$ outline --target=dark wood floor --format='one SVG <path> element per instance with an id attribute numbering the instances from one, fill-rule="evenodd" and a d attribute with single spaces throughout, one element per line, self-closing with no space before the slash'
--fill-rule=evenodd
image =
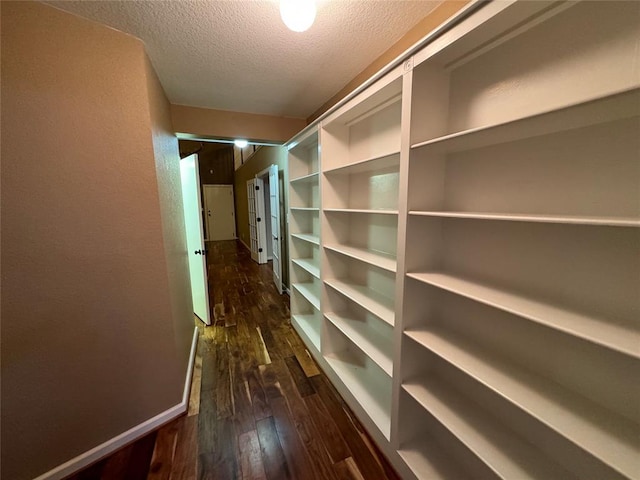
<path id="1" fill-rule="evenodd" d="M 101 479 L 151 479 L 282 480 L 287 479 L 316 480 L 382 480 L 399 478 L 374 446 L 360 424 L 310 356 L 289 322 L 289 298 L 278 294 L 272 281 L 272 271 L 269 265 L 257 265 L 238 241 L 210 242 L 208 260 L 211 303 L 214 313 L 214 326 L 206 327 L 199 322 L 200 335 L 188 414 L 180 418 L 70 478 L 74 480 Z"/>

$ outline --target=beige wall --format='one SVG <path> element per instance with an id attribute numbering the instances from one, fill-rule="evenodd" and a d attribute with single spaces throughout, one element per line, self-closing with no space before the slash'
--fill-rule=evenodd
<path id="1" fill-rule="evenodd" d="M 2 477 L 14 480 L 33 478 L 179 403 L 183 392 L 192 322 L 185 280 L 184 241 L 180 228 L 176 145 L 170 134 L 167 104 L 151 72 L 140 40 L 38 3 L 2 2 L 2 167 L 1 178 L 2 232 Z"/>
<path id="2" fill-rule="evenodd" d="M 181 136 L 188 134 L 201 139 L 227 139 L 244 138 L 254 142 L 261 142 L 277 144 L 281 144 L 287 141 L 306 126 L 305 119 L 225 111 L 177 105 L 171 105 L 174 128 L 176 132 Z"/>
<path id="3" fill-rule="evenodd" d="M 278 165 L 279 174 L 281 206 L 281 238 L 286 240 L 288 233 L 286 221 L 288 209 L 288 192 L 286 186 L 288 182 L 287 159 L 287 151 L 285 147 L 273 147 L 263 146 L 240 167 L 235 171 L 235 199 L 237 231 L 238 238 L 248 246 L 250 242 L 248 220 L 247 181 L 263 170 L 274 164 Z M 288 267 L 288 252 L 287 241 L 281 242 L 283 267 L 283 281 L 285 285 L 289 286 Z"/>

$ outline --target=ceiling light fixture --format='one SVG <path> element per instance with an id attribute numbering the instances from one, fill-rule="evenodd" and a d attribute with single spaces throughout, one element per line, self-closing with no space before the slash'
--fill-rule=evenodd
<path id="1" fill-rule="evenodd" d="M 303 32 L 310 28 L 315 19 L 316 13 L 316 7 L 315 0 L 280 0 L 280 9 L 281 17 L 286 26 L 293 31 L 298 32 Z"/>
<path id="2" fill-rule="evenodd" d="M 238 148 L 243 149 L 248 145 L 248 141 L 243 139 L 238 139 L 234 140 L 235 147 L 236 145 Z"/>

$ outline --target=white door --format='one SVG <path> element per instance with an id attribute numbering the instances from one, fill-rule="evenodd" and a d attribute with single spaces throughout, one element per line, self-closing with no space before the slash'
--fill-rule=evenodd
<path id="1" fill-rule="evenodd" d="M 280 294 L 282 294 L 282 278 L 281 271 L 282 267 L 281 252 L 280 210 L 278 174 L 278 167 L 272 164 L 269 168 L 269 176 L 271 228 L 272 239 L 273 273 L 274 282 Z"/>
<path id="2" fill-rule="evenodd" d="M 263 188 L 264 188 L 262 179 L 256 178 L 247 181 L 248 208 L 249 218 L 250 246 L 251 256 L 253 260 L 261 264 L 267 262 L 266 236 L 265 227 L 264 209 Z"/>
<path id="3" fill-rule="evenodd" d="M 235 220 L 235 212 L 233 190 L 233 185 L 204 185 L 204 194 L 206 215 L 207 237 L 209 241 L 228 240 L 236 239 Z"/>
<path id="4" fill-rule="evenodd" d="M 184 212 L 189 265 L 194 313 L 207 325 L 211 324 L 210 316 L 206 260 L 201 214 L 202 210 L 201 203 L 199 175 L 197 155 L 192 155 L 180 160 L 180 165 Z"/>

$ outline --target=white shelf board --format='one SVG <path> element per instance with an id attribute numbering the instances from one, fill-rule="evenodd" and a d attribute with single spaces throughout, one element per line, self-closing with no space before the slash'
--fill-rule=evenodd
<path id="1" fill-rule="evenodd" d="M 640 89 L 634 88 L 586 101 L 530 116 L 492 125 L 474 128 L 446 135 L 412 145 L 411 149 L 427 148 L 435 153 L 450 153 L 467 150 L 559 132 L 639 115 L 637 106 L 640 102 Z"/>
<path id="2" fill-rule="evenodd" d="M 469 473 L 461 469 L 457 461 L 446 453 L 444 449 L 435 441 L 430 439 L 428 440 L 420 439 L 401 446 L 399 454 L 409 467 L 419 479 L 436 480 L 441 480 L 462 479 L 469 478 Z"/>
<path id="3" fill-rule="evenodd" d="M 315 212 L 319 212 L 319 208 L 317 207 L 290 207 L 290 210 L 293 211 L 300 211 Z"/>
<path id="4" fill-rule="evenodd" d="M 319 279 L 320 277 L 320 271 L 318 266 L 313 259 L 309 258 L 303 258 L 299 259 L 292 259 L 292 262 L 302 268 L 309 273 L 315 277 Z"/>
<path id="5" fill-rule="evenodd" d="M 345 165 L 326 170 L 324 174 L 339 174 L 346 175 L 358 173 L 374 172 L 392 167 L 399 168 L 399 159 L 400 151 L 398 150 L 381 155 L 375 156 Z"/>
<path id="6" fill-rule="evenodd" d="M 468 219 L 512 221 L 523 222 L 550 223 L 576 225 L 610 226 L 623 227 L 640 227 L 640 218 L 628 217 L 584 216 L 558 215 L 513 214 L 505 213 L 458 212 L 431 211 L 410 211 L 408 215 L 419 216 Z"/>
<path id="7" fill-rule="evenodd" d="M 365 309 L 393 327 L 395 314 L 394 309 L 393 300 L 386 297 L 364 286 L 346 282 L 341 280 L 333 279 L 329 280 L 325 280 L 325 284 L 331 287 Z"/>
<path id="8" fill-rule="evenodd" d="M 320 323 L 320 319 L 314 315 L 310 314 L 293 314 L 291 318 L 294 324 L 297 325 L 302 332 L 307 338 L 313 347 L 315 347 L 317 351 L 320 351 L 320 342 L 321 336 L 320 329 L 321 325 L 315 325 Z"/>
<path id="9" fill-rule="evenodd" d="M 449 275 L 440 273 L 407 273 L 408 277 L 481 303 L 535 322 L 625 354 L 640 359 L 640 333 L 631 328 L 614 324 L 603 319 L 588 316 L 498 289 L 486 286 Z"/>
<path id="10" fill-rule="evenodd" d="M 510 479 L 528 478 L 544 480 L 573 478 L 573 475 L 560 466 L 551 462 L 532 445 L 505 428 L 495 416 L 487 415 L 480 406 L 468 400 L 436 377 L 432 376 L 404 384 L 403 388 L 425 409 L 494 472 L 501 478 Z"/>
<path id="11" fill-rule="evenodd" d="M 397 266 L 397 262 L 395 256 L 383 252 L 339 244 L 331 244 L 327 245 L 324 245 L 324 248 L 347 256 L 378 267 L 391 272 L 396 272 Z"/>
<path id="12" fill-rule="evenodd" d="M 429 330 L 405 331 L 407 336 L 454 366 L 592 455 L 624 475 L 633 478 L 638 472 L 638 458 L 637 439 L 640 432 L 629 421 L 618 415 L 609 411 L 580 395 L 576 394 L 556 383 L 526 370 L 510 362 L 498 358 L 490 352 L 482 350 L 440 329 L 433 328 Z"/>
<path id="13" fill-rule="evenodd" d="M 398 215 L 398 210 L 376 209 L 360 209 L 338 208 L 324 208 L 323 210 L 326 212 L 349 213 L 370 214 Z"/>
<path id="14" fill-rule="evenodd" d="M 296 184 L 313 183 L 318 181 L 319 176 L 319 172 L 314 172 L 309 174 L 291 179 L 290 182 L 292 184 Z"/>
<path id="15" fill-rule="evenodd" d="M 388 375 L 391 377 L 393 372 L 392 353 L 392 336 L 385 337 L 379 332 L 374 330 L 364 322 L 333 313 L 325 313 L 325 317 L 334 325 Z"/>
<path id="16" fill-rule="evenodd" d="M 338 354 L 332 354 L 325 356 L 327 362 L 358 402 L 374 423 L 388 440 L 390 437 L 390 411 L 385 408 L 379 403 L 384 399 L 389 406 L 391 402 L 391 381 L 382 377 L 376 377 L 376 373 L 361 367 Z"/>
<path id="17" fill-rule="evenodd" d="M 319 236 L 311 234 L 299 233 L 291 233 L 291 237 L 299 239 L 313 244 L 318 245 L 320 244 L 319 237 Z"/>
<path id="18" fill-rule="evenodd" d="M 320 310 L 320 300 L 316 293 L 313 290 L 314 284 L 310 283 L 293 283 L 292 285 L 293 289 L 299 292 L 316 310 Z"/>

